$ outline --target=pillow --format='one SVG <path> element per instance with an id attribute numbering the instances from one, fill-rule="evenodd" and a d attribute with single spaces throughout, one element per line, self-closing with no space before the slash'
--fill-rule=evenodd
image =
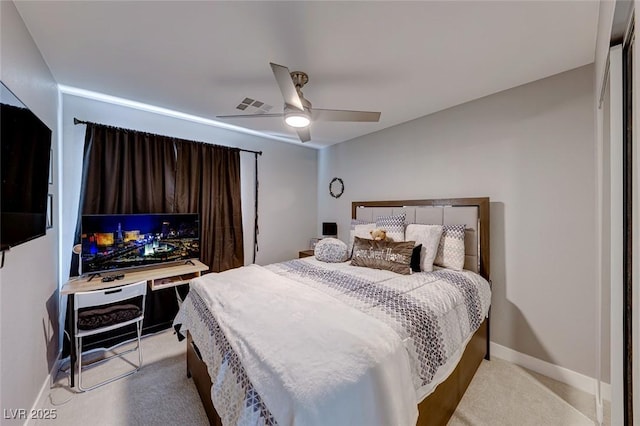
<path id="1" fill-rule="evenodd" d="M 433 264 L 442 267 L 457 270 L 462 270 L 464 266 L 465 256 L 465 247 L 464 243 L 465 231 L 465 225 L 444 225 L 441 239 L 439 244 L 437 253 L 435 258 Z"/>
<path id="2" fill-rule="evenodd" d="M 439 225 L 408 224 L 406 228 L 405 237 L 408 240 L 413 240 L 423 245 L 420 254 L 420 259 L 419 263 L 421 271 L 429 272 L 433 270 L 434 260 L 436 257 L 443 232 L 443 226 Z"/>
<path id="3" fill-rule="evenodd" d="M 397 242 L 405 241 L 405 220 L 407 214 L 403 213 L 399 215 L 385 216 L 379 216 L 376 220 L 375 227 L 385 230 L 387 235 L 387 239 Z"/>
<path id="4" fill-rule="evenodd" d="M 351 218 L 350 230 L 355 230 L 355 226 L 357 225 L 373 223 L 371 220 L 352 219 Z"/>
<path id="5" fill-rule="evenodd" d="M 412 272 L 421 272 L 420 265 L 420 263 L 422 244 L 419 244 L 414 247 L 411 258 L 410 265 Z"/>
<path id="6" fill-rule="evenodd" d="M 363 221 L 352 220 L 352 228 L 350 232 L 350 237 L 348 251 L 351 254 L 354 242 L 354 237 L 358 236 L 358 237 L 367 239 L 371 239 L 370 231 L 376 229 L 375 223 L 370 223 L 366 222 L 362 223 L 353 223 L 356 222 L 361 222 Z"/>
<path id="7" fill-rule="evenodd" d="M 355 226 L 354 231 L 354 237 L 357 237 L 365 239 L 372 239 L 370 233 L 372 230 L 376 229 L 376 224 L 374 223 L 368 223 L 366 224 L 359 224 Z"/>
<path id="8" fill-rule="evenodd" d="M 347 245 L 341 240 L 334 238 L 323 238 L 315 245 L 314 252 L 315 258 L 320 261 L 330 263 L 335 263 L 347 261 Z"/>
<path id="9" fill-rule="evenodd" d="M 355 236 L 351 265 L 387 270 L 406 275 L 411 274 L 410 264 L 415 241 L 401 242 L 378 241 L 356 237 Z"/>

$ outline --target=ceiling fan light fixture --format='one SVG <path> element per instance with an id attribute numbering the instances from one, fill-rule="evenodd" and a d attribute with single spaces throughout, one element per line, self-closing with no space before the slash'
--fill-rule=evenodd
<path id="1" fill-rule="evenodd" d="M 300 71 L 290 71 L 287 67 L 273 63 L 269 63 L 284 101 L 284 109 L 282 114 L 274 113 L 266 113 L 267 109 L 258 114 L 254 113 L 249 114 L 217 116 L 221 118 L 243 118 L 284 117 L 286 124 L 295 130 L 301 143 L 311 141 L 310 128 L 312 116 L 314 122 L 323 121 L 346 122 L 379 122 L 381 113 L 372 111 L 361 111 L 326 109 L 313 109 L 310 101 L 305 99 L 301 89 L 309 80 L 308 75 Z M 244 110 L 244 106 L 250 105 L 259 108 L 255 103 L 263 103 L 247 97 L 237 108 Z"/>
<path id="2" fill-rule="evenodd" d="M 307 111 L 293 111 L 285 113 L 285 122 L 290 126 L 296 128 L 304 128 L 309 126 L 311 121 L 309 115 Z"/>

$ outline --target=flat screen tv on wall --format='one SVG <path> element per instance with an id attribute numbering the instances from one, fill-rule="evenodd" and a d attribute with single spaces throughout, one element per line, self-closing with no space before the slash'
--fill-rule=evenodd
<path id="1" fill-rule="evenodd" d="M 199 240 L 199 214 L 118 214 L 114 215 L 83 215 L 81 221 L 82 275 L 132 268 L 154 266 L 197 259 L 200 255 Z"/>
<path id="2" fill-rule="evenodd" d="M 52 131 L 12 93 L 4 84 L 0 83 L 0 204 L 0 246 L 3 251 L 46 234 L 47 223 L 47 209 L 51 144 Z"/>

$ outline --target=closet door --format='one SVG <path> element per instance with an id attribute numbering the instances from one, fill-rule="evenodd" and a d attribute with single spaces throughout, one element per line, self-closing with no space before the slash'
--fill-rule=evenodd
<path id="1" fill-rule="evenodd" d="M 638 90 L 640 83 L 637 64 L 638 50 L 634 30 L 638 8 L 634 11 L 634 4 L 640 4 L 639 0 L 630 2 L 620 1 L 616 4 L 610 38 L 611 44 L 608 61 L 608 70 L 605 74 L 599 105 L 601 112 L 597 114 L 601 138 L 599 149 L 601 180 L 600 199 L 603 207 L 600 213 L 601 273 L 603 326 L 606 327 L 606 316 L 610 319 L 608 330 L 601 333 L 601 362 L 606 362 L 607 355 L 610 361 L 611 425 L 640 425 L 640 207 L 640 151 L 637 147 L 638 130 Z M 607 382 L 606 364 L 600 363 L 600 381 Z M 602 419 L 602 404 L 597 399 L 598 417 Z M 604 306 L 609 296 L 609 310 Z"/>
<path id="2" fill-rule="evenodd" d="M 640 264 L 639 258 L 640 248 L 640 214 L 638 190 L 640 189 L 639 174 L 640 157 L 636 141 L 637 135 L 635 119 L 637 108 L 636 53 L 634 13 L 632 9 L 622 44 L 622 99 L 623 109 L 622 113 L 623 167 L 623 302 L 623 335 L 624 354 L 623 365 L 624 383 L 624 425 L 640 424 L 640 378 L 638 374 L 640 365 L 640 294 L 639 290 Z"/>
<path id="3" fill-rule="evenodd" d="M 603 136 L 604 150 L 608 150 L 608 171 L 606 164 L 603 168 L 608 179 L 604 181 L 609 185 L 604 185 L 604 200 L 609 199 L 609 203 L 603 205 L 609 207 L 609 215 L 603 214 L 604 223 L 603 229 L 604 241 L 608 241 L 609 257 L 603 261 L 603 270 L 609 270 L 610 300 L 610 353 L 611 413 L 611 424 L 620 425 L 624 424 L 625 410 L 625 377 L 626 365 L 624 314 L 625 299 L 624 294 L 624 229 L 623 222 L 624 214 L 623 177 L 624 173 L 623 148 L 623 98 L 622 67 L 622 46 L 618 45 L 610 49 L 609 63 L 608 96 L 605 103 L 607 107 L 604 111 L 604 126 L 609 132 Z M 607 187 L 610 191 L 607 197 Z"/>

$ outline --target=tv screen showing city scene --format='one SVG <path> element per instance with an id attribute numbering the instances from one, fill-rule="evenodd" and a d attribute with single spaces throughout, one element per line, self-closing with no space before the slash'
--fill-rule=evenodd
<path id="1" fill-rule="evenodd" d="M 130 214 L 128 215 L 83 215 L 81 224 L 82 270 L 83 274 L 137 267 L 142 267 L 189 260 L 199 258 L 199 214 Z"/>

